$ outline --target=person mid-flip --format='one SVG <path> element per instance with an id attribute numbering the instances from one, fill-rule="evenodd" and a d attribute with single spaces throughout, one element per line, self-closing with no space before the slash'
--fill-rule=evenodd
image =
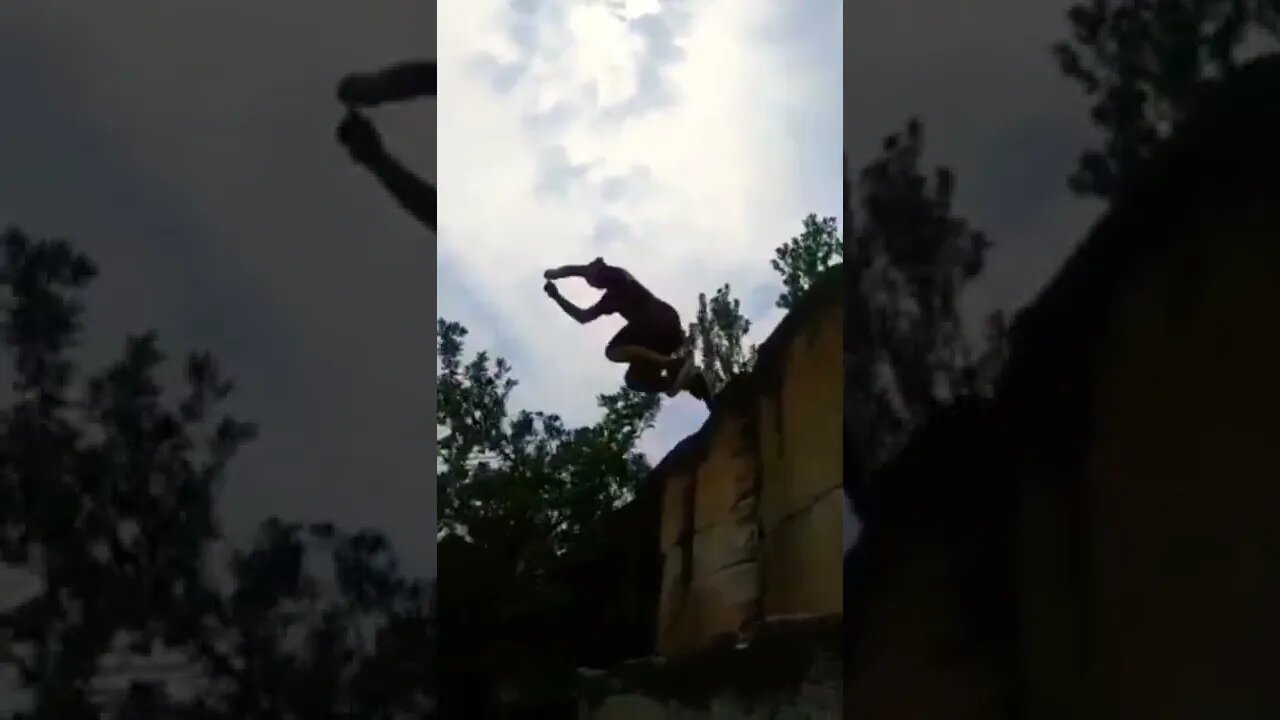
<path id="1" fill-rule="evenodd" d="M 637 391 L 651 393 L 661 392 L 673 397 L 684 389 L 711 407 L 711 391 L 705 377 L 695 364 L 691 353 L 685 351 L 685 336 L 679 315 L 673 307 L 655 296 L 624 269 L 606 264 L 601 257 L 584 266 L 569 265 L 545 271 L 544 290 L 572 319 L 584 324 L 608 314 L 620 314 L 628 323 L 607 343 L 605 355 L 610 361 L 630 365 L 624 377 L 627 387 Z M 606 291 L 600 300 L 589 308 L 578 308 L 561 295 L 553 281 L 569 277 L 580 277 L 594 288 Z"/>

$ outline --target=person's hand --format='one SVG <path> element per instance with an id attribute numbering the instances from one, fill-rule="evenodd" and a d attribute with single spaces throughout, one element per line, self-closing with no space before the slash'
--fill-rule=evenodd
<path id="1" fill-rule="evenodd" d="M 553 281 L 548 280 L 544 285 L 543 289 L 546 294 L 553 299 L 559 296 L 558 289 Z"/>
<path id="2" fill-rule="evenodd" d="M 358 163 L 368 164 L 383 154 L 383 148 L 381 138 L 377 130 L 367 118 L 355 111 L 349 111 L 339 126 L 337 132 L 338 140 Z"/>
<path id="3" fill-rule="evenodd" d="M 371 75 L 354 73 L 346 76 L 338 83 L 337 92 L 339 101 L 350 108 L 370 107 L 379 103 L 379 84 L 377 78 Z"/>
<path id="4" fill-rule="evenodd" d="M 544 272 L 543 277 L 549 281 L 554 280 L 559 278 L 560 276 L 556 269 L 549 269 Z"/>

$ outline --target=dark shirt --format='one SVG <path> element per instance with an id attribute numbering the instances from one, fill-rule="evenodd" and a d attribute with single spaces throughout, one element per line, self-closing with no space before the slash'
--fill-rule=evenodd
<path id="1" fill-rule="evenodd" d="M 672 310 L 668 304 L 660 300 L 641 284 L 628 272 L 618 267 L 606 266 L 596 275 L 596 285 L 606 292 L 601 300 L 603 309 L 609 313 L 617 313 L 629 322 L 648 320 Z"/>

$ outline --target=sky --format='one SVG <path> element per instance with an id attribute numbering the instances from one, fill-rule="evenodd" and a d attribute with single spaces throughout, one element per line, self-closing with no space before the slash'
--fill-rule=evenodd
<path id="1" fill-rule="evenodd" d="M 240 539 L 268 514 L 384 528 L 413 570 L 433 569 L 432 410 L 433 312 L 469 326 L 471 350 L 490 349 L 511 359 L 520 382 L 515 406 L 556 411 L 575 424 L 598 418 L 593 396 L 617 388 L 622 372 L 600 354 L 621 321 L 610 317 L 583 329 L 561 314 L 541 292 L 543 268 L 602 256 L 627 268 L 689 318 L 699 294 L 729 282 L 762 340 L 779 320 L 771 251 L 796 233 L 805 214 L 839 215 L 842 146 L 856 169 L 872 158 L 881 138 L 917 114 L 927 127 L 927 162 L 949 164 L 959 175 L 957 210 L 996 242 L 986 274 L 967 299 L 972 316 L 996 307 L 1013 311 L 1033 298 L 1098 215 L 1098 206 L 1072 198 L 1063 182 L 1079 151 L 1094 142 L 1083 97 L 1055 68 L 1048 47 L 1066 33 L 1065 3 L 890 1 L 780 3 L 769 0 L 468 0 L 439 8 L 440 100 L 377 109 L 372 114 L 393 153 L 441 185 L 438 239 L 407 217 L 333 144 L 334 84 L 344 73 L 438 53 L 430 28 L 435 4 L 406 0 L 361 4 L 324 0 L 299 7 L 239 0 L 198 6 L 0 3 L 0 82 L 7 104 L 0 118 L 0 223 L 75 240 L 104 270 L 90 295 L 85 357 L 93 367 L 113 357 L 125 333 L 154 327 L 171 354 L 210 348 L 238 382 L 234 411 L 261 424 L 262 436 L 237 459 L 222 505 L 229 532 Z M 654 460 L 706 419 L 701 405 L 682 396 L 668 403 L 642 445 Z M 566 280 L 565 295 L 584 305 L 595 293 Z"/>
<path id="2" fill-rule="evenodd" d="M 471 347 L 506 355 L 520 381 L 515 406 L 559 412 L 575 424 L 598 418 L 593 396 L 618 387 L 622 370 L 604 361 L 601 348 L 620 323 L 615 317 L 579 328 L 541 294 L 542 269 L 601 256 L 630 270 L 688 318 L 699 294 L 730 283 L 762 340 L 779 320 L 771 251 L 796 233 L 805 214 L 839 215 L 842 147 L 856 169 L 872 158 L 882 137 L 916 114 L 926 123 L 928 163 L 949 164 L 958 174 L 957 210 L 996 242 L 985 276 L 966 299 L 971 317 L 996 308 L 1015 310 L 1033 298 L 1096 218 L 1099 207 L 1071 197 L 1063 179 L 1094 138 L 1079 91 L 1057 72 L 1048 47 L 1066 34 L 1066 2 L 833 0 L 799 3 L 753 0 L 458 1 L 439 8 L 440 100 L 378 109 L 372 114 L 393 153 L 441 185 L 438 239 L 407 217 L 333 144 L 335 81 L 345 73 L 437 53 L 432 2 L 314 0 L 305 4 L 228 1 L 202 4 L 0 3 L 0 224 L 73 239 L 104 271 L 91 293 L 84 358 L 95 367 L 114 356 L 126 332 L 154 328 L 172 355 L 209 348 L 238 382 L 234 411 L 261 424 L 261 437 L 236 460 L 222 506 L 229 533 L 238 540 L 269 514 L 383 528 L 413 571 L 433 572 L 434 500 L 431 422 L 434 313 L 466 324 Z M 706 419 L 701 405 L 683 396 L 668 403 L 642 445 L 654 460 Z M 571 280 L 561 283 L 568 298 L 585 305 L 595 294 Z M 10 572 L 0 590 L 22 592 Z"/>
<path id="3" fill-rule="evenodd" d="M 1049 48 L 1069 35 L 1066 12 L 1070 2 L 1019 3 L 1008 0 L 980 0 L 960 6 L 936 0 L 905 4 L 882 0 L 861 0 L 850 7 L 845 42 L 846 61 L 845 134 L 851 165 L 858 169 L 874 156 L 884 135 L 902 129 L 909 117 L 918 116 L 924 123 L 926 137 L 925 164 L 951 166 L 957 173 L 956 211 L 995 242 L 986 272 L 966 299 L 972 316 L 994 309 L 1015 310 L 1032 300 L 1097 217 L 1100 205 L 1077 199 L 1067 191 L 1065 180 L 1081 152 L 1098 141 L 1088 121 L 1088 103 L 1075 85 L 1060 74 Z"/>
<path id="4" fill-rule="evenodd" d="M 434 56 L 433 3 L 409 0 L 360 3 L 320 0 L 299 4 L 230 0 L 216 3 L 0 3 L 0 80 L 6 107 L 0 115 L 0 225 L 17 224 L 32 234 L 67 237 L 99 263 L 102 273 L 89 295 L 84 360 L 95 368 L 119 353 L 125 333 L 154 328 L 171 357 L 208 348 L 238 384 L 230 409 L 260 425 L 260 437 L 232 464 L 221 508 L 227 531 L 237 542 L 270 513 L 292 520 L 331 519 L 346 527 L 377 527 L 389 534 L 409 571 L 428 574 L 434 567 L 433 407 L 434 251 L 432 235 L 403 214 L 332 139 L 342 111 L 334 96 L 338 78 L 400 60 Z M 373 116 L 393 152 L 430 178 L 434 167 L 435 104 L 424 102 L 375 110 Z"/>
<path id="5" fill-rule="evenodd" d="M 774 306 L 782 287 L 770 264 L 774 249 L 800 232 L 805 215 L 841 216 L 841 2 L 778 3 L 771 0 L 615 0 L 568 2 L 469 0 L 440 6 L 438 311 L 471 329 L 470 348 L 492 350 L 511 361 L 520 384 L 513 396 L 514 407 L 558 412 L 571 424 L 591 423 L 600 416 L 595 396 L 618 389 L 625 368 L 605 361 L 603 347 L 624 322 L 614 315 L 582 327 L 562 313 L 542 292 L 544 269 L 599 257 L 627 269 L 690 322 L 699 296 L 728 282 L 753 325 L 748 341 L 764 340 L 782 315 Z M 654 462 L 706 420 L 707 411 L 686 394 L 665 402 L 655 428 L 642 439 L 642 448 Z M 579 280 L 560 281 L 565 297 L 584 307 L 599 296 Z"/>
<path id="6" fill-rule="evenodd" d="M 403 214 L 332 142 L 337 77 L 402 59 L 436 55 L 429 4 L 405 0 L 362 6 L 328 0 L 297 9 L 246 2 L 124 10 L 91 4 L 0 4 L 0 81 L 12 109 L 0 116 L 0 222 L 74 239 L 104 270 L 91 296 L 86 356 L 95 365 L 112 357 L 126 332 L 155 327 L 169 352 L 211 348 L 239 384 L 234 410 L 260 423 L 263 435 L 237 460 L 223 503 L 228 530 L 241 538 L 267 514 L 384 528 L 413 569 L 433 568 L 431 407 L 432 311 L 470 327 L 470 349 L 489 349 L 510 358 L 520 381 L 515 406 L 556 411 L 575 423 L 595 420 L 594 395 L 617 388 L 622 372 L 600 355 L 620 321 L 610 317 L 583 329 L 561 314 L 540 291 L 543 268 L 602 256 L 629 269 L 688 318 L 699 294 L 729 282 L 762 339 L 776 324 L 778 283 L 767 261 L 808 213 L 840 215 L 839 156 L 846 143 L 854 167 L 868 161 L 882 136 L 918 113 L 929 131 L 928 161 L 950 163 L 960 175 L 959 210 L 996 240 L 989 271 L 970 299 L 974 308 L 1016 308 L 1034 296 L 1097 212 L 1069 196 L 1062 182 L 1077 152 L 1092 140 L 1081 97 L 1055 70 L 1047 47 L 1065 31 L 1064 4 L 982 0 L 976 5 L 872 1 L 802 3 L 738 0 L 563 2 L 472 0 L 440 8 L 440 100 L 378 109 L 373 114 L 393 153 L 441 184 L 439 241 Z M 703 422 L 706 411 L 688 396 L 669 401 L 642 446 L 654 460 Z M 569 298 L 585 305 L 595 294 L 571 280 L 561 284 Z M 995 32 L 993 17 L 1018 32 Z"/>
<path id="7" fill-rule="evenodd" d="M 563 316 L 540 291 L 543 268 L 602 255 L 625 266 L 689 317 L 699 293 L 730 282 L 763 339 L 779 319 L 773 303 L 780 289 L 768 260 L 808 213 L 840 214 L 840 3 L 824 2 L 791 11 L 769 2 L 605 3 L 451 3 L 441 10 L 440 90 L 449 100 L 380 108 L 371 113 L 392 152 L 432 181 L 442 177 L 440 242 L 402 213 L 334 143 L 334 84 L 344 73 L 437 54 L 430 28 L 433 5 L 407 1 L 361 6 L 329 0 L 296 7 L 243 2 L 122 9 L 89 4 L 4 3 L 0 8 L 0 81 L 11 109 L 0 117 L 0 223 L 74 240 L 103 270 L 89 295 L 83 360 L 96 368 L 115 357 L 126 333 L 154 328 L 173 358 L 195 349 L 211 349 L 238 384 L 232 410 L 260 424 L 261 436 L 236 459 L 221 504 L 228 535 L 239 543 L 268 515 L 381 528 L 390 535 L 410 570 L 433 573 L 432 363 L 434 308 L 472 329 L 472 349 L 491 349 L 510 358 L 522 383 L 516 405 L 560 412 L 572 423 L 595 420 L 594 395 L 617 388 L 622 373 L 601 356 L 614 319 L 583 330 Z M 654 460 L 705 420 L 704 408 L 682 397 L 670 403 L 643 445 Z M 29 587 L 6 571 L 7 590 L 21 596 Z M 590 294 L 566 282 L 565 294 L 584 302 Z M 436 172 L 437 109 L 444 143 Z"/>

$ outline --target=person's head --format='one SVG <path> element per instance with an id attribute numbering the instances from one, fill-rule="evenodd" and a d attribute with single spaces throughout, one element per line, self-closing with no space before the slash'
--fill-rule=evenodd
<path id="1" fill-rule="evenodd" d="M 585 266 L 586 270 L 583 276 L 584 280 L 593 288 L 600 289 L 603 280 L 602 275 L 602 271 L 608 267 L 602 257 L 597 257 Z"/>

